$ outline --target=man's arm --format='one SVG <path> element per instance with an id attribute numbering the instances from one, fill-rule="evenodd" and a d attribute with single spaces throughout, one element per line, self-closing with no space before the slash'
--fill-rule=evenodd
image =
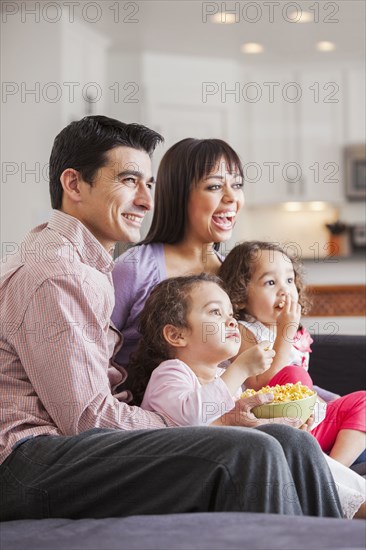
<path id="1" fill-rule="evenodd" d="M 78 275 L 71 274 L 56 277 L 45 282 L 38 288 L 26 311 L 21 327 L 12 337 L 13 345 L 17 350 L 23 366 L 36 394 L 60 431 L 65 434 L 75 434 L 96 427 L 128 429 L 162 428 L 167 425 L 161 416 L 120 402 L 112 396 L 108 376 L 109 356 L 107 338 L 109 323 L 109 312 L 105 305 L 104 297 Z"/>

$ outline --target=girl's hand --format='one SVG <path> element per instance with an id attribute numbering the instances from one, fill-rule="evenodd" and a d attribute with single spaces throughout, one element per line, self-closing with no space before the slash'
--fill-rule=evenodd
<path id="1" fill-rule="evenodd" d="M 284 299 L 285 304 L 277 319 L 277 335 L 281 335 L 286 341 L 293 341 L 296 335 L 300 321 L 301 317 L 301 307 L 297 300 L 294 300 L 288 293 Z"/>
<path id="2" fill-rule="evenodd" d="M 264 373 L 271 365 L 276 352 L 272 349 L 270 349 L 270 342 L 264 341 L 254 346 L 243 352 L 234 361 L 239 365 L 243 373 L 243 382 L 247 378 Z"/>
<path id="3" fill-rule="evenodd" d="M 225 414 L 215 421 L 212 425 L 219 426 L 231 426 L 252 427 L 254 428 L 266 424 L 274 423 L 277 424 L 284 424 L 296 428 L 301 428 L 301 420 L 296 418 L 292 419 L 285 418 L 263 419 L 257 419 L 252 412 L 252 408 L 259 405 L 272 402 L 273 398 L 273 394 L 254 394 L 256 395 L 237 400 L 235 406 L 231 411 Z"/>
<path id="4" fill-rule="evenodd" d="M 310 431 L 312 426 L 314 422 L 315 417 L 314 413 L 313 413 L 306 422 L 302 425 L 300 427 L 301 430 L 309 432 Z"/>

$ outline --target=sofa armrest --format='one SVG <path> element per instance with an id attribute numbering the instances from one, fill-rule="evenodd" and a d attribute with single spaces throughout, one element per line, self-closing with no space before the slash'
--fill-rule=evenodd
<path id="1" fill-rule="evenodd" d="M 366 344 L 365 337 L 361 335 L 330 335 L 320 334 L 313 337 L 312 351 L 310 359 L 309 373 L 313 380 L 314 384 L 341 395 L 345 395 L 354 391 L 366 389 L 366 375 L 365 371 L 366 357 Z"/>

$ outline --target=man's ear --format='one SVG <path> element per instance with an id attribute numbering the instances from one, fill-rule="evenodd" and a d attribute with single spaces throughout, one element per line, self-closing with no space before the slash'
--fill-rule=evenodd
<path id="1" fill-rule="evenodd" d="M 63 190 L 64 196 L 70 201 L 74 203 L 81 201 L 80 184 L 81 178 L 80 173 L 76 170 L 72 168 L 67 168 L 61 175 L 60 180 Z"/>
<path id="2" fill-rule="evenodd" d="M 186 337 L 187 329 L 179 328 L 169 324 L 164 326 L 163 331 L 163 335 L 165 339 L 170 346 L 177 347 L 186 347 L 187 343 Z"/>

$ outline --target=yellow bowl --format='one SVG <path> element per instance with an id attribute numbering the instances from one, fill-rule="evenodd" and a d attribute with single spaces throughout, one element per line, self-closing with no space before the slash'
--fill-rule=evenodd
<path id="1" fill-rule="evenodd" d="M 253 414 L 259 419 L 270 419 L 283 417 L 290 420 L 295 419 L 301 419 L 303 424 L 306 422 L 314 411 L 317 395 L 315 392 L 314 394 L 305 398 L 293 401 L 274 403 L 270 403 L 257 406 L 252 409 Z"/>

